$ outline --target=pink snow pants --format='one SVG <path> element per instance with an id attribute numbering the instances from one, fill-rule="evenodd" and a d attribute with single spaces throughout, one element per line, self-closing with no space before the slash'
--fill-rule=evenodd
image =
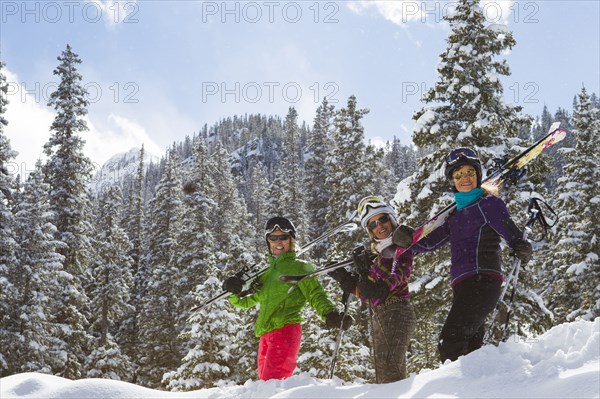
<path id="1" fill-rule="evenodd" d="M 288 324 L 281 328 L 267 333 L 260 337 L 257 362 L 258 362 L 258 376 L 260 380 L 279 379 L 284 379 L 291 376 L 297 364 L 297 356 L 299 351 L 302 333 L 301 324 Z"/>

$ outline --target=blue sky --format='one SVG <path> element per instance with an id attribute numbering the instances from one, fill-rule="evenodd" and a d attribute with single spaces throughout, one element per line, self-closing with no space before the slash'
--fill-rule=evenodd
<path id="1" fill-rule="evenodd" d="M 98 165 L 114 154 L 144 144 L 149 151 L 160 156 L 167 146 L 223 118 L 246 113 L 260 113 L 285 116 L 290 106 L 296 107 L 302 120 L 312 124 L 315 110 L 325 95 L 338 108 L 344 106 L 350 94 L 356 96 L 360 107 L 371 109 L 363 120 L 367 139 L 376 142 L 391 140 L 395 135 L 408 145 L 414 123 L 410 116 L 423 105 L 419 100 L 421 93 L 435 82 L 438 57 L 446 47 L 448 27 L 440 18 L 452 8 L 452 2 L 414 1 L 257 1 L 253 2 L 219 1 L 85 1 L 0 1 L 0 57 L 6 64 L 9 96 L 7 136 L 20 155 L 12 171 L 26 173 L 40 155 L 54 114 L 45 104 L 57 81 L 52 72 L 59 63 L 56 59 L 69 43 L 84 62 L 80 67 L 90 99 L 86 154 Z M 590 92 L 600 93 L 600 6 L 598 1 L 545 1 L 489 1 L 482 3 L 489 22 L 507 24 L 518 43 L 506 57 L 514 74 L 503 79 L 506 102 L 524 106 L 526 114 L 539 115 L 545 103 L 552 112 L 560 106 L 571 110 L 573 96 L 585 85 Z"/>

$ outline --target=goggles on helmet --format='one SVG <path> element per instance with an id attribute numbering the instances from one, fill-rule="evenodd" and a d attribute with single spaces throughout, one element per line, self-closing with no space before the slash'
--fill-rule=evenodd
<path id="1" fill-rule="evenodd" d="M 294 236 L 296 229 L 292 222 L 287 219 L 283 217 L 275 217 L 268 220 L 265 226 L 265 235 L 269 235 L 276 229 L 281 231 L 285 233 L 291 233 L 292 236 Z"/>
<path id="2" fill-rule="evenodd" d="M 468 161 L 466 160 L 474 161 L 480 163 L 479 158 L 476 152 L 469 148 L 459 148 L 450 152 L 446 157 L 446 162 L 447 166 L 452 166 L 461 161 Z"/>
<path id="3" fill-rule="evenodd" d="M 387 207 L 387 205 L 380 197 L 376 196 L 369 196 L 371 197 L 366 197 L 362 199 L 359 203 L 357 210 L 360 218 L 363 219 L 366 217 L 369 211 L 369 208 L 376 209 L 382 207 Z"/>

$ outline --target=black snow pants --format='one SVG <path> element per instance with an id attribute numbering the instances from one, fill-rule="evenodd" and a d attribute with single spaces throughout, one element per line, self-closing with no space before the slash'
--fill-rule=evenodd
<path id="1" fill-rule="evenodd" d="M 485 318 L 494 310 L 501 293 L 501 282 L 498 277 L 480 274 L 459 283 L 453 287 L 453 299 L 451 308 L 441 332 L 439 339 L 438 347 L 442 363 L 449 359 L 453 361 L 460 357 L 482 347 L 485 332 L 484 325 Z"/>

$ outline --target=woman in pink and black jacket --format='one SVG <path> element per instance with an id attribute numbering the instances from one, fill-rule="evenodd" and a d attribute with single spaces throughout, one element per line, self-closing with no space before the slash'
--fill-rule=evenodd
<path id="1" fill-rule="evenodd" d="M 371 318 L 374 360 L 377 383 L 388 383 L 407 378 L 406 365 L 406 354 L 410 340 L 415 333 L 416 321 L 413 307 L 409 300 L 410 296 L 408 285 L 412 269 L 412 254 L 409 250 L 396 257 L 395 247 L 392 243 L 392 233 L 398 226 L 395 211 L 378 196 L 362 198 L 358 207 L 361 223 L 371 238 L 371 250 L 354 251 L 354 272 L 352 273 L 342 268 L 333 271 L 329 274 L 339 282 L 341 287 L 345 292 L 354 294 L 362 300 L 369 303 L 371 310 Z"/>

